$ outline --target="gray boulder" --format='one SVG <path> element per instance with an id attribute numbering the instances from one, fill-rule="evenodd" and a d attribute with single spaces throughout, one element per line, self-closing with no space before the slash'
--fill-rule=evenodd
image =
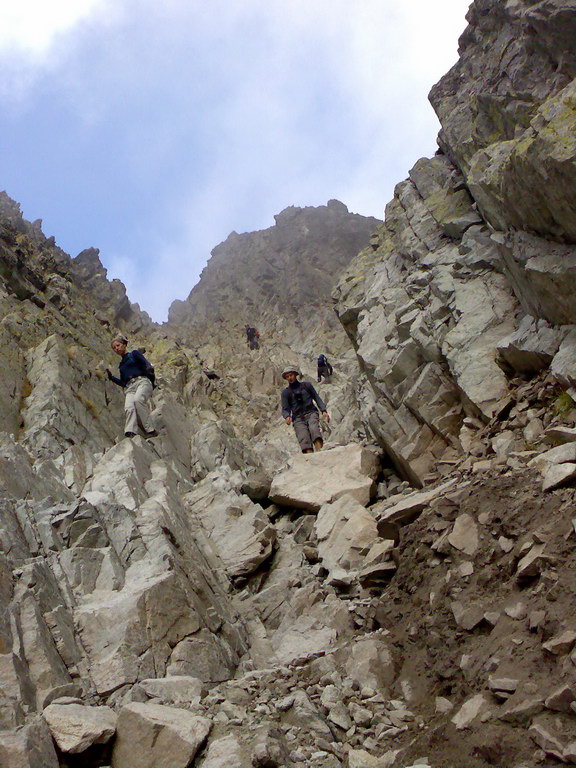
<path id="1" fill-rule="evenodd" d="M 186 710 L 161 705 L 151 704 L 131 703 L 121 708 L 118 719 L 117 734 L 112 756 L 112 768 L 187 768 L 208 736 L 212 725 L 210 720 L 192 714 Z"/>
<path id="2" fill-rule="evenodd" d="M 271 501 L 284 506 L 291 506 L 317 512 L 323 504 L 332 502 L 345 495 L 353 496 L 362 506 L 367 506 L 373 493 L 379 468 L 378 456 L 374 451 L 357 444 L 351 444 L 311 454 L 298 454 L 289 461 L 288 469 L 281 472 L 273 478 L 270 494 Z"/>

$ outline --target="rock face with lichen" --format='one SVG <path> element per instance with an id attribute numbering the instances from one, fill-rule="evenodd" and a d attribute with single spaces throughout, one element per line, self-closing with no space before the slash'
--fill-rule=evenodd
<path id="1" fill-rule="evenodd" d="M 387 206 L 383 222 L 349 213 L 342 203 L 283 211 L 269 230 L 232 236 L 217 248 L 188 300 L 173 304 L 169 323 L 158 327 L 128 299 L 121 283 L 108 280 L 95 248 L 71 258 L 22 217 L 17 204 L 0 194 L 0 667 L 0 765 L 4 768 L 58 768 L 68 766 L 236 768 L 399 768 L 423 762 L 433 766 L 576 764 L 576 626 L 574 622 L 576 461 L 576 360 L 573 100 L 575 4 L 570 0 L 476 0 L 469 12 L 458 64 L 431 92 L 442 125 L 439 154 L 418 161 Z M 283 365 L 298 364 L 313 382 L 317 353 L 326 352 L 336 368 L 331 381 L 317 384 L 331 416 L 323 452 L 304 457 L 278 411 Z M 131 347 L 145 346 L 159 377 L 152 403 L 157 438 L 122 437 L 122 394 L 103 373 L 115 364 L 108 342 L 117 329 L 129 334 Z M 261 330 L 260 349 L 246 348 L 244 322 Z"/>
<path id="2" fill-rule="evenodd" d="M 572 43 L 576 15 L 573 2 L 496 2 L 481 0 L 470 7 L 469 25 L 460 40 L 460 61 L 432 90 L 430 98 L 441 122 L 438 155 L 418 161 L 389 204 L 378 239 L 353 262 L 336 288 L 337 311 L 354 345 L 366 379 L 363 418 L 398 470 L 414 482 L 422 482 L 438 460 L 451 460 L 461 449 L 467 416 L 489 422 L 507 402 L 509 374 L 528 374 L 548 367 L 576 319 L 573 298 L 573 277 L 576 254 L 575 91 L 576 60 Z M 516 346 L 507 353 L 503 350 L 520 330 L 524 353 Z"/>

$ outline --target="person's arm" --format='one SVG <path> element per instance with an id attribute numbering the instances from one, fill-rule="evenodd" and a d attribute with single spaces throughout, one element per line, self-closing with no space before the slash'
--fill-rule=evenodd
<path id="1" fill-rule="evenodd" d="M 124 386 L 124 385 L 120 379 L 112 375 L 111 371 L 108 369 L 106 369 L 106 373 L 109 380 L 118 385 L 122 387 Z"/>
<path id="2" fill-rule="evenodd" d="M 290 402 L 289 401 L 289 395 L 288 390 L 284 389 L 281 394 L 282 417 L 283 417 L 288 425 L 292 423 Z"/>
<path id="3" fill-rule="evenodd" d="M 306 382 L 303 384 L 307 385 L 308 390 L 312 398 L 316 403 L 320 411 L 327 421 L 331 421 L 325 404 L 323 400 L 322 400 L 313 386 L 310 382 Z"/>

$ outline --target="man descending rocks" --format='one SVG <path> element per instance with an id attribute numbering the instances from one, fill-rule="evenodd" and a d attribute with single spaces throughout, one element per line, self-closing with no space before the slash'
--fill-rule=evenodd
<path id="1" fill-rule="evenodd" d="M 327 384 L 330 380 L 330 378 L 333 373 L 333 368 L 324 354 L 320 354 L 317 359 L 317 381 L 321 382 L 323 376 Z"/>
<path id="2" fill-rule="evenodd" d="M 326 421 L 330 421 L 326 406 L 310 382 L 297 380 L 303 375 L 297 366 L 289 366 L 284 369 L 282 376 L 289 384 L 281 393 L 282 415 L 288 425 L 292 424 L 303 453 L 313 453 L 314 449 L 319 450 L 323 447 L 323 440 L 319 420 L 317 405 Z"/>
<path id="3" fill-rule="evenodd" d="M 152 394 L 154 377 L 153 368 L 141 352 L 137 349 L 127 353 L 128 338 L 120 335 L 112 340 L 111 344 L 112 350 L 122 358 L 119 364 L 120 378 L 113 376 L 109 369 L 106 369 L 108 379 L 122 387 L 125 393 L 125 436 L 131 438 L 136 436 L 139 425 L 147 437 L 156 437 L 157 433 L 152 422 L 147 404 Z"/>
<path id="4" fill-rule="evenodd" d="M 245 329 L 247 341 L 248 348 L 251 350 L 255 350 L 259 349 L 259 339 L 260 335 L 257 329 L 246 324 Z"/>

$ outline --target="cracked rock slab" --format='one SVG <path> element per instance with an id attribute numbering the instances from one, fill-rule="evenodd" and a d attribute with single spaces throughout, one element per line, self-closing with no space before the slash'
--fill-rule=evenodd
<path id="1" fill-rule="evenodd" d="M 86 706 L 79 704 L 62 704 L 52 703 L 45 709 L 43 713 L 55 741 L 63 752 L 74 754 L 82 752 L 92 745 L 105 743 L 111 739 L 116 730 L 117 714 L 110 708 L 105 706 L 99 707 Z"/>
<path id="2" fill-rule="evenodd" d="M 191 714 L 188 710 L 155 704 L 130 703 L 121 709 L 118 717 L 117 736 L 112 755 L 112 768 L 187 768 L 208 736 L 212 725 L 209 719 Z"/>

